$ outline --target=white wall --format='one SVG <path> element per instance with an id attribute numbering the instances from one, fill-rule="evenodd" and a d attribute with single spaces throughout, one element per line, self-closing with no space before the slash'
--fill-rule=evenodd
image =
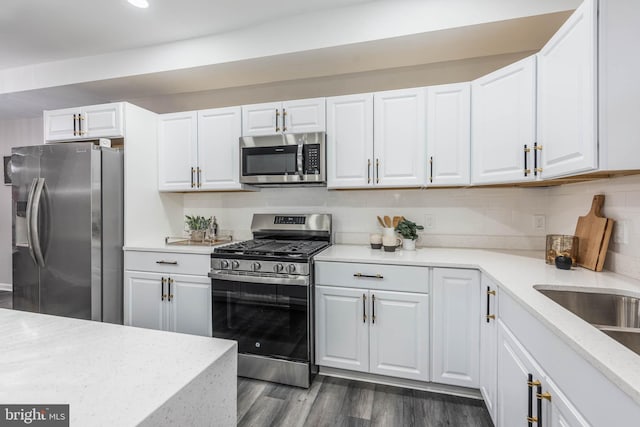
<path id="1" fill-rule="evenodd" d="M 0 121 L 0 155 L 7 156 L 11 155 L 11 148 L 21 146 L 43 144 L 43 125 L 42 118 L 37 118 L 33 119 L 28 119 L 6 120 Z M 0 183 L 0 289 L 10 289 L 12 281 L 12 227 L 11 186 Z"/>
<path id="2" fill-rule="evenodd" d="M 250 226 L 252 214 L 256 212 L 323 212 L 333 214 L 336 243 L 367 244 L 369 233 L 380 231 L 375 215 L 402 215 L 423 225 L 427 224 L 427 215 L 431 216 L 432 227 L 419 234 L 418 246 L 431 247 L 463 247 L 538 250 L 543 261 L 546 234 L 573 234 L 579 216 L 584 215 L 590 210 L 593 194 L 606 194 L 604 215 L 616 221 L 604 268 L 640 280 L 640 175 L 545 188 L 510 188 L 344 191 L 329 191 L 324 188 L 265 189 L 256 193 L 218 193 L 184 194 L 184 214 L 215 215 L 222 231 L 231 233 L 237 239 L 251 239 Z M 534 215 L 545 215 L 547 228 L 543 231 L 534 229 Z"/>
<path id="3" fill-rule="evenodd" d="M 565 185 L 549 189 L 547 212 L 548 216 L 547 227 L 549 234 L 574 234 L 578 217 L 587 214 L 591 207 L 593 196 L 597 194 L 605 194 L 605 200 L 603 214 L 616 221 L 606 259 L 605 268 L 640 280 L 640 175 Z"/>
<path id="4" fill-rule="evenodd" d="M 418 246 L 441 247 L 475 247 L 509 249 L 539 249 L 543 253 L 545 232 L 534 230 L 533 214 L 544 214 L 548 189 L 521 189 L 517 188 L 485 189 L 465 189 L 329 191 L 325 188 L 278 188 L 262 190 L 256 193 L 222 193 L 184 194 L 184 214 L 216 215 L 221 230 L 229 230 L 237 240 L 251 238 L 250 227 L 253 212 L 323 212 L 333 214 L 335 237 L 336 243 L 367 244 L 369 233 L 381 232 L 375 215 L 401 215 L 422 225 L 428 224 L 426 215 L 430 215 L 432 227 L 423 231 L 418 242 Z"/>

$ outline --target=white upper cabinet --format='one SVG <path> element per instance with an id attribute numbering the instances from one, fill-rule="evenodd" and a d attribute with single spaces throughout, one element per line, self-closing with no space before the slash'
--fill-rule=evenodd
<path id="1" fill-rule="evenodd" d="M 197 112 L 184 112 L 182 113 L 175 113 L 160 115 L 159 122 L 158 140 L 159 148 L 159 182 L 158 187 L 160 191 L 187 191 L 197 188 L 197 171 L 198 163 L 197 152 L 198 148 L 197 131 Z"/>
<path id="2" fill-rule="evenodd" d="M 470 114 L 471 110 L 470 83 L 451 84 L 427 87 L 427 156 L 429 163 L 429 173 L 427 185 L 432 186 L 459 186 L 470 185 Z"/>
<path id="3" fill-rule="evenodd" d="M 326 130 L 325 117 L 325 98 L 308 99 L 248 105 L 242 106 L 242 136 L 251 136 L 270 135 L 280 133 L 322 132 Z"/>
<path id="4" fill-rule="evenodd" d="M 535 56 L 531 56 L 480 78 L 472 82 L 471 157 L 472 184 L 504 183 L 530 180 L 534 178 L 533 147 L 535 140 L 535 115 L 536 61 Z"/>
<path id="5" fill-rule="evenodd" d="M 228 107 L 223 108 L 189 112 L 165 114 L 160 116 L 158 136 L 159 146 L 159 191 L 213 191 L 237 190 L 246 188 L 239 181 L 239 142 L 241 127 L 241 107 Z"/>
<path id="6" fill-rule="evenodd" d="M 425 88 L 414 88 L 374 93 L 374 159 L 372 167 L 374 171 L 373 180 L 378 187 L 419 187 L 424 185 L 426 166 L 425 147 L 426 143 L 425 126 L 426 121 L 425 108 Z"/>
<path id="7" fill-rule="evenodd" d="M 327 98 L 327 188 L 355 188 L 373 186 L 372 168 L 373 144 L 373 93 Z"/>
<path id="8" fill-rule="evenodd" d="M 204 190 L 221 189 L 237 189 L 241 187 L 239 181 L 239 140 L 241 132 L 241 107 L 232 107 L 198 111 L 198 166 L 200 170 L 200 189 Z"/>
<path id="9" fill-rule="evenodd" d="M 598 148 L 597 129 L 598 125 L 597 104 L 597 0 L 587 0 L 576 10 L 537 55 L 538 61 L 538 145 L 542 146 L 541 156 L 542 177 L 546 179 L 596 169 L 598 165 Z"/>
<path id="10" fill-rule="evenodd" d="M 124 137 L 124 103 L 111 103 L 57 110 L 44 111 L 44 138 L 46 142 L 53 142 L 102 138 L 117 138 Z"/>

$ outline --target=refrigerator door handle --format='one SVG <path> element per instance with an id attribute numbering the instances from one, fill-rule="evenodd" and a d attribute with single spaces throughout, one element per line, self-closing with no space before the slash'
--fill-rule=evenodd
<path id="1" fill-rule="evenodd" d="M 26 213 L 27 239 L 28 247 L 30 255 L 33 261 L 37 264 L 37 262 L 34 251 L 33 247 L 32 230 L 32 221 L 33 199 L 34 193 L 38 182 L 38 178 L 34 178 L 30 187 L 28 195 Z"/>
<path id="2" fill-rule="evenodd" d="M 39 222 L 39 207 L 45 182 L 45 178 L 37 178 L 37 182 L 33 196 L 31 217 L 30 219 L 32 235 L 32 247 L 36 262 L 40 267 L 44 267 L 45 265 L 40 243 Z"/>

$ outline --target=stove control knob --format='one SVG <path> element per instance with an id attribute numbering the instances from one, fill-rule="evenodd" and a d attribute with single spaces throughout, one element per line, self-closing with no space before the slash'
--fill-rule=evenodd
<path id="1" fill-rule="evenodd" d="M 261 264 L 259 262 L 255 262 L 251 265 L 253 266 L 253 270 L 256 271 L 260 270 L 261 268 Z"/>
<path id="2" fill-rule="evenodd" d="M 240 268 L 239 267 L 239 262 L 237 260 L 233 260 L 231 266 L 233 270 Z"/>
<path id="3" fill-rule="evenodd" d="M 294 264 L 289 264 L 287 267 L 287 272 L 290 274 L 292 274 L 296 272 L 296 265 Z"/>
<path id="4" fill-rule="evenodd" d="M 229 267 L 229 262 L 226 260 L 221 260 L 220 264 L 222 269 L 228 269 Z"/>
<path id="5" fill-rule="evenodd" d="M 273 267 L 274 272 L 279 273 L 283 271 L 284 270 L 284 266 L 280 263 L 276 264 Z"/>

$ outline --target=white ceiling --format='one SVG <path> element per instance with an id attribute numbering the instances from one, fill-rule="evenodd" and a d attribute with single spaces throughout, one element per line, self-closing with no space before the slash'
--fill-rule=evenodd
<path id="1" fill-rule="evenodd" d="M 170 111 L 179 104 L 168 98 L 180 99 L 181 109 L 207 108 L 201 101 L 191 101 L 208 91 L 323 77 L 340 74 L 359 73 L 487 56 L 535 51 L 542 46 L 581 0 L 151 0 L 149 9 L 138 9 L 121 0 L 2 0 L 0 8 L 0 119 L 41 116 L 42 110 L 115 101 L 131 101 L 157 112 Z"/>
<path id="2" fill-rule="evenodd" d="M 2 0 L 0 7 L 0 69 L 137 48 L 222 33 L 278 19 L 286 22 L 287 18 L 301 14 L 369 2 L 373 0 L 159 0 L 149 0 L 149 9 L 140 9 L 132 6 L 125 0 Z"/>

